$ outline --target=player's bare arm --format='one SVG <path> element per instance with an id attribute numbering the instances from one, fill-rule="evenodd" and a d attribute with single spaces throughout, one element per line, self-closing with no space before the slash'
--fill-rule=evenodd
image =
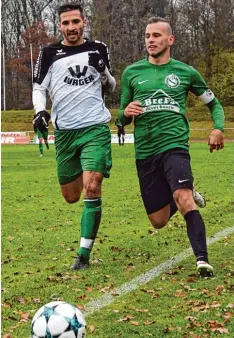
<path id="1" fill-rule="evenodd" d="M 124 112 L 124 116 L 129 117 L 137 116 L 143 113 L 143 108 L 141 107 L 141 103 L 140 101 L 136 101 L 134 102 L 130 102 L 126 108 L 125 108 Z"/>
<path id="2" fill-rule="evenodd" d="M 208 141 L 208 145 L 210 146 L 210 151 L 212 154 L 213 150 L 219 150 L 224 148 L 224 133 L 222 131 L 218 129 L 215 129 L 210 133 Z"/>

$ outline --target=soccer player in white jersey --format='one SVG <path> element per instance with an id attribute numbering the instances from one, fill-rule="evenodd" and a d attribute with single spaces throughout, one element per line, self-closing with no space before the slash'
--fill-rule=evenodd
<path id="1" fill-rule="evenodd" d="M 103 42 L 87 40 L 83 36 L 84 28 L 87 24 L 81 5 L 65 4 L 58 9 L 59 19 L 59 26 L 63 36 L 63 40 L 42 49 L 37 61 L 34 74 L 33 101 L 35 112 L 34 123 L 37 128 L 47 124 L 51 117 L 54 128 L 58 179 L 61 187 L 62 195 L 68 203 L 74 203 L 79 201 L 82 191 L 84 206 L 81 221 L 81 233 L 80 246 L 77 257 L 71 269 L 76 270 L 89 268 L 90 254 L 97 234 L 101 218 L 102 209 L 101 190 L 103 178 L 108 178 L 112 164 L 111 155 L 111 135 L 108 123 L 111 118 L 110 112 L 105 106 L 103 99 L 103 90 L 114 91 L 116 83 L 111 71 L 107 46 Z M 46 110 L 46 93 L 47 89 L 52 102 L 51 116 Z"/>

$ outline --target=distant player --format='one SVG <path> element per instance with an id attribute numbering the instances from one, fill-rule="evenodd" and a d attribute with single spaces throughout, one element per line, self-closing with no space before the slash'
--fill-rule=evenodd
<path id="1" fill-rule="evenodd" d="M 45 144 L 47 149 L 49 150 L 48 136 L 48 132 L 49 122 L 38 128 L 36 128 L 35 123 L 33 118 L 33 123 L 34 131 L 37 135 L 39 142 L 39 148 L 40 156 L 42 157 L 44 153 L 43 145 L 43 141 Z"/>
<path id="2" fill-rule="evenodd" d="M 158 229 L 164 227 L 175 212 L 179 210 L 184 217 L 187 227 L 187 232 L 196 260 L 197 273 L 203 276 L 213 276 L 213 267 L 209 264 L 206 240 L 205 224 L 196 206 L 193 196 L 194 190 L 189 151 L 189 125 L 185 116 L 187 95 L 189 91 L 196 95 L 209 107 L 215 127 L 210 134 L 208 142 L 210 151 L 222 149 L 224 145 L 224 112 L 222 106 L 208 87 L 199 72 L 192 67 L 170 57 L 170 49 L 174 42 L 174 38 L 170 24 L 166 19 L 153 17 L 148 22 L 145 32 L 145 45 L 148 53 L 148 57 L 127 67 L 123 73 L 121 83 L 122 87 L 121 102 L 119 118 L 123 125 L 128 125 L 134 118 L 134 127 L 136 162 L 142 197 L 148 217 L 154 227 Z"/>
<path id="3" fill-rule="evenodd" d="M 122 144 L 122 146 L 124 145 L 125 137 L 125 130 L 123 126 L 119 120 L 117 119 L 115 123 L 115 124 L 117 127 L 117 132 L 118 140 L 120 147 Z"/>
<path id="4" fill-rule="evenodd" d="M 43 48 L 35 67 L 33 94 L 33 102 L 36 115 L 34 120 L 37 127 L 43 125 L 51 117 L 46 110 L 46 93 L 48 89 L 52 102 L 51 118 L 54 128 L 57 168 L 57 172 L 62 194 L 67 203 L 75 203 L 79 201 L 83 192 L 83 211 L 81 219 L 81 233 L 80 244 L 74 264 L 70 268 L 76 270 L 85 269 L 89 267 L 91 251 L 100 225 L 102 212 L 102 180 L 109 177 L 112 165 L 111 150 L 111 133 L 108 123 L 112 117 L 103 100 L 103 90 L 111 92 L 115 89 L 116 81 L 112 75 L 107 46 L 103 42 L 84 39 L 83 31 L 87 23 L 81 5 L 68 3 L 63 5 L 58 8 L 60 30 L 63 36 L 63 40 Z M 74 238 L 79 231 L 74 229 Z"/>

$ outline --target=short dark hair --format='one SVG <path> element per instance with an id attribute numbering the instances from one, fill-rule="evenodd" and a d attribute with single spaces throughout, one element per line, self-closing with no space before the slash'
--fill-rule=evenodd
<path id="1" fill-rule="evenodd" d="M 167 23 L 169 27 L 170 34 L 172 34 L 172 28 L 170 24 L 169 20 L 165 19 L 167 18 L 157 17 L 150 17 L 147 22 L 147 25 L 150 24 L 156 23 L 163 22 Z"/>
<path id="2" fill-rule="evenodd" d="M 80 11 L 81 17 L 84 18 L 83 9 L 81 5 L 79 4 L 68 3 L 63 5 L 62 5 L 57 8 L 57 11 L 59 16 L 59 18 L 61 14 L 67 12 L 71 11 L 76 10 Z"/>

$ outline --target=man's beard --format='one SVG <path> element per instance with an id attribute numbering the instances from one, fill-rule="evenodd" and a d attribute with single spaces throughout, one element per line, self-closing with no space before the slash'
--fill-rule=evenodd
<path id="1" fill-rule="evenodd" d="M 168 47 L 165 47 L 164 49 L 158 52 L 153 54 L 148 54 L 155 59 L 156 59 L 163 55 L 164 53 L 165 55 L 166 50 L 167 52 Z"/>
<path id="2" fill-rule="evenodd" d="M 76 38 L 74 39 L 73 37 L 72 39 L 70 38 L 71 32 L 69 36 L 69 34 L 66 34 L 66 39 L 70 42 L 68 43 L 74 44 L 78 42 L 76 41 L 78 41 L 82 38 L 83 34 L 83 28 L 81 28 L 76 32 L 74 33 L 76 34 L 74 34 Z"/>

